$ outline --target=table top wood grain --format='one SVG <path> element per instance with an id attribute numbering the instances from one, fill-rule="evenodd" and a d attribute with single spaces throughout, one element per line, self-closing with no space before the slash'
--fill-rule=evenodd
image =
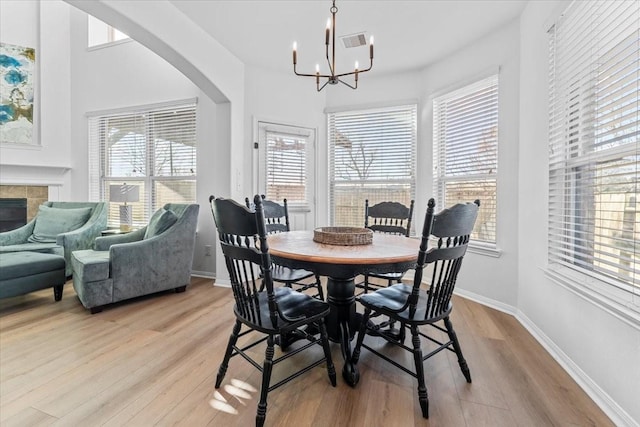
<path id="1" fill-rule="evenodd" d="M 293 231 L 268 235 L 269 252 L 274 256 L 289 259 L 314 263 L 372 265 L 378 264 L 401 263 L 417 260 L 420 239 L 388 234 L 374 233 L 372 243 L 367 245 L 343 246 L 323 244 L 313 241 L 313 231 Z"/>

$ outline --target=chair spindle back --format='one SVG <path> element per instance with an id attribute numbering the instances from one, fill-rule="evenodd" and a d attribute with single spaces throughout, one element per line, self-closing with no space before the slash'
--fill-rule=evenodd
<path id="1" fill-rule="evenodd" d="M 480 201 L 457 204 L 434 215 L 435 201 L 431 198 L 428 203 L 412 292 L 408 302 L 411 316 L 424 314 L 424 318 L 434 318 L 443 317 L 448 314 L 451 299 L 463 258 L 465 254 L 478 212 Z M 418 307 L 418 297 L 423 275 L 423 271 L 426 266 L 433 267 L 429 284 L 428 297 L 424 307 Z"/>
<path id="2" fill-rule="evenodd" d="M 260 303 L 264 301 L 264 296 L 259 294 L 262 285 L 266 290 L 270 318 L 273 325 L 277 325 L 278 309 L 274 294 L 270 256 L 268 252 L 267 235 L 264 218 L 262 200 L 257 194 L 254 199 L 255 210 L 251 210 L 231 199 L 210 197 L 211 208 L 230 279 L 236 305 L 236 309 L 240 315 L 253 324 L 262 325 L 263 321 L 260 315 Z"/>
<path id="3" fill-rule="evenodd" d="M 408 237 L 410 232 L 414 206 L 414 200 L 411 200 L 409 207 L 397 202 L 382 202 L 369 207 L 369 200 L 365 199 L 365 228 L 369 228 L 375 232 L 404 235 Z"/>
<path id="4" fill-rule="evenodd" d="M 282 205 L 276 202 L 266 199 L 264 195 L 261 195 L 266 228 L 267 234 L 290 231 L 290 227 L 288 211 L 287 199 L 285 198 Z M 248 208 L 254 209 L 254 203 L 250 202 L 249 198 L 245 198 L 245 201 Z"/>

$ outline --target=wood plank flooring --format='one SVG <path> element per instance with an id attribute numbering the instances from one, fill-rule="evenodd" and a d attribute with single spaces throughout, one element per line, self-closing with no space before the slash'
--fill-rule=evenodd
<path id="1" fill-rule="evenodd" d="M 241 358 L 233 358 L 221 389 L 214 390 L 215 377 L 234 321 L 231 290 L 212 286 L 212 280 L 194 278 L 186 293 L 164 293 L 114 305 L 93 316 L 81 306 L 70 283 L 66 284 L 62 301 L 55 303 L 51 289 L 0 301 L 0 426 L 253 426 L 261 374 Z M 331 387 L 323 365 L 269 394 L 267 426 L 420 426 L 445 427 L 472 426 L 611 426 L 611 421 L 513 317 L 456 296 L 452 318 L 474 381 L 467 385 L 453 353 L 443 352 L 424 362 L 430 399 L 430 420 L 422 419 L 417 398 L 417 381 L 364 350 L 359 363 L 361 380 L 355 389 L 345 384 L 340 375 L 342 360 L 338 344 L 331 344 L 339 380 L 336 388 Z M 397 358 L 411 366 L 411 356 L 397 349 Z M 286 361 L 274 370 L 274 378 L 286 375 Z M 254 353 L 261 359 L 261 346 Z M 291 363 L 302 364 L 293 357 Z"/>

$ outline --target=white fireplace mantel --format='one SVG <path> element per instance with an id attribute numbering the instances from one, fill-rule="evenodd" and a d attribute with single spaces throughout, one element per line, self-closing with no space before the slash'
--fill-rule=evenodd
<path id="1" fill-rule="evenodd" d="M 65 181 L 65 175 L 70 169 L 70 167 L 62 166 L 46 166 L 23 165 L 14 165 L 0 164 L 0 185 L 37 185 L 60 186 L 64 185 Z"/>
<path id="2" fill-rule="evenodd" d="M 60 200 L 68 196 L 67 191 L 63 190 L 68 178 L 67 175 L 71 168 L 66 166 L 27 165 L 0 164 L 0 185 L 21 185 L 48 186 L 49 200 L 56 201 Z"/>

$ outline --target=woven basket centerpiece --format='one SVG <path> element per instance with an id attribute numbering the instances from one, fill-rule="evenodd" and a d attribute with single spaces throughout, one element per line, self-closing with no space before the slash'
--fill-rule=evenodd
<path id="1" fill-rule="evenodd" d="M 373 235 L 372 230 L 366 228 L 346 227 L 319 227 L 314 230 L 314 235 L 313 240 L 319 243 L 333 245 L 349 246 L 356 245 L 366 245 L 372 243 Z"/>

